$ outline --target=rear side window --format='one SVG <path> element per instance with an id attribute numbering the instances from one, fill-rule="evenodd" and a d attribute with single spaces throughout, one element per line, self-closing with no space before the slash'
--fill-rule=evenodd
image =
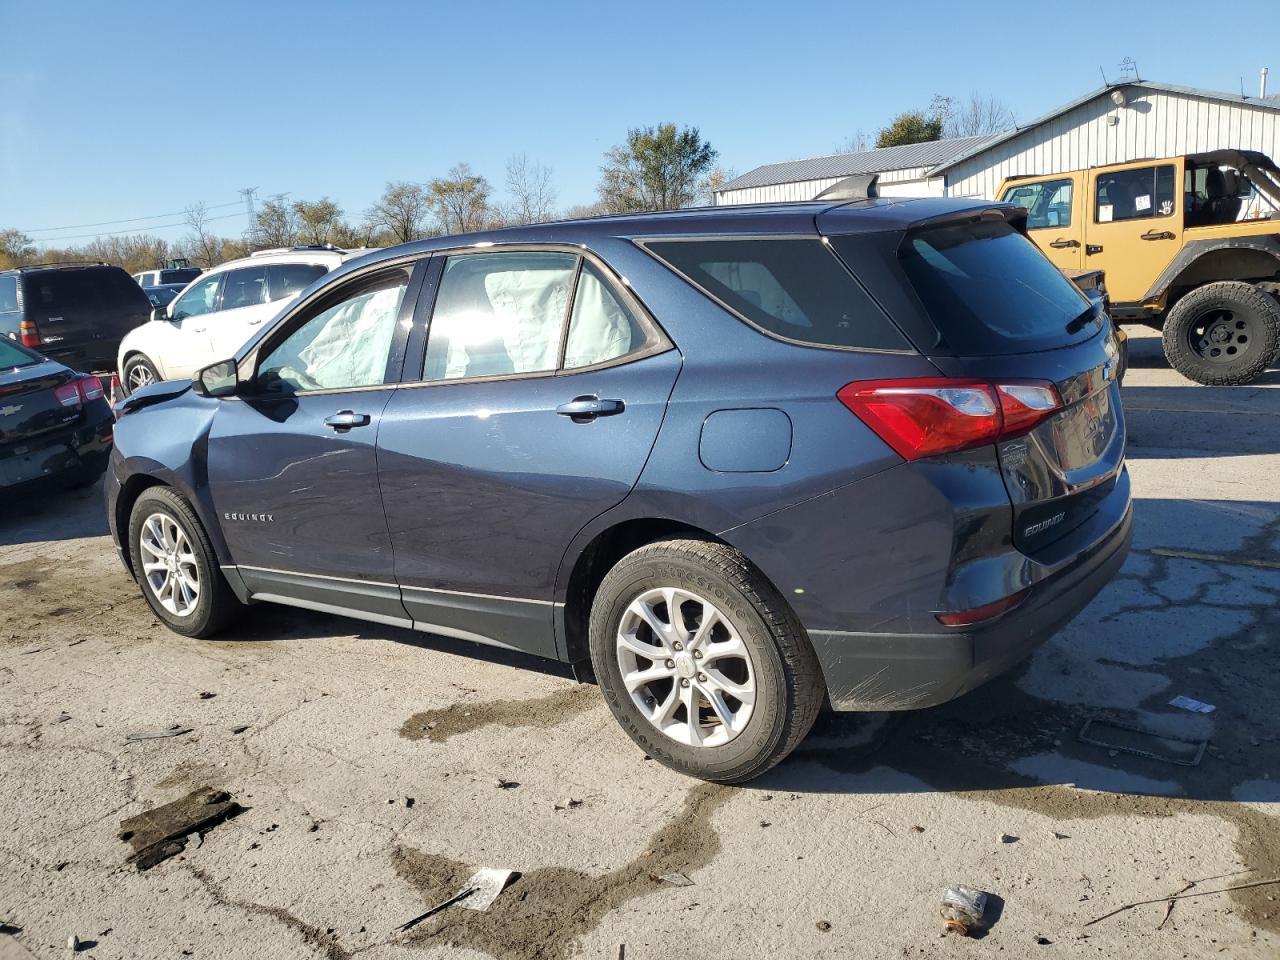
<path id="1" fill-rule="evenodd" d="M 269 300 L 274 301 L 295 296 L 312 282 L 327 272 L 326 267 L 318 264 L 272 264 L 267 267 L 268 293 Z"/>
<path id="2" fill-rule="evenodd" d="M 1054 348 L 1085 339 L 1097 332 L 1091 324 L 1074 324 L 1094 307 L 1044 256 L 1032 242 L 1004 221 L 980 221 L 940 226 L 907 234 L 898 256 L 905 275 L 947 343 L 960 355 L 1008 354 Z"/>
<path id="3" fill-rule="evenodd" d="M 793 341 L 830 347 L 900 350 L 911 349 L 907 341 L 820 239 L 730 239 L 653 241 L 645 247 L 695 285 L 748 322 L 766 332 Z"/>
<path id="4" fill-rule="evenodd" d="M 1175 204 L 1174 190 L 1175 168 L 1172 164 L 1152 167 L 1117 171 L 1098 175 L 1096 187 L 1095 223 L 1100 223 L 1168 216 L 1174 214 Z"/>
<path id="5" fill-rule="evenodd" d="M 0 276 L 0 313 L 16 312 L 18 308 L 17 293 L 17 276 L 11 275 L 9 276 Z"/>

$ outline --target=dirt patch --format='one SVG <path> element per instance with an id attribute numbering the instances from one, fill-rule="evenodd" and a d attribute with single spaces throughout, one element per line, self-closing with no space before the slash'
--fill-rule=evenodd
<path id="1" fill-rule="evenodd" d="M 410 741 L 426 739 L 443 743 L 452 737 L 484 727 L 494 725 L 516 728 L 532 727 L 545 728 L 553 727 L 600 704 L 598 692 L 594 686 L 582 684 L 544 697 L 524 700 L 494 701 L 478 703 L 457 703 L 445 708 L 416 713 L 403 723 L 399 734 Z"/>
<path id="2" fill-rule="evenodd" d="M 223 786 L 227 773 L 227 768 L 203 761 L 183 761 L 155 785 L 159 788 L 166 789 L 177 787 Z"/>
<path id="3" fill-rule="evenodd" d="M 283 907 L 265 905 L 254 902 L 233 899 L 226 894 L 218 883 L 206 872 L 198 868 L 191 868 L 192 874 L 201 882 L 219 905 L 240 909 L 253 914 L 270 917 L 297 932 L 307 944 L 328 960 L 348 960 L 351 954 L 339 944 L 334 933 L 304 922 L 287 909 Z"/>
<path id="4" fill-rule="evenodd" d="M 433 947 L 443 941 L 454 947 L 464 947 L 482 951 L 499 960 L 557 960 L 568 956 L 575 940 L 595 927 L 605 915 L 630 899 L 666 888 L 653 877 L 672 872 L 689 873 L 710 863 L 720 849 L 720 839 L 709 823 L 714 812 L 736 792 L 734 787 L 702 783 L 688 791 L 681 812 L 652 837 L 644 854 L 612 872 L 596 876 L 564 867 L 540 868 L 518 877 L 485 914 L 459 909 L 447 910 L 404 937 L 404 943 Z M 439 855 L 400 846 L 393 854 L 393 864 L 399 875 L 420 890 L 425 905 L 434 905 L 455 894 L 477 867 Z"/>
<path id="5" fill-rule="evenodd" d="M 154 620 L 136 585 L 125 575 L 104 575 L 77 562 L 54 561 L 44 555 L 0 566 L 0 641 L 27 642 L 38 633 L 42 639 L 65 639 L 83 635 L 100 635 L 106 623 L 116 632 L 141 629 Z M 56 633 L 50 621 L 57 619 Z"/>

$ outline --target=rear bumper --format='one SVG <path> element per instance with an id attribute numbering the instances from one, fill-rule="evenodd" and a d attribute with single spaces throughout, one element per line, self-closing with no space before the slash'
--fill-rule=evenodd
<path id="1" fill-rule="evenodd" d="M 92 402 L 85 407 L 84 421 L 71 427 L 19 443 L 8 444 L 0 448 L 0 488 L 8 494 L 19 495 L 36 492 L 52 483 L 86 480 L 105 471 L 112 446 L 114 421 L 109 405 L 104 398 Z"/>
<path id="2" fill-rule="evenodd" d="M 1132 507 L 1127 505 L 1119 522 L 1072 561 L 1035 584 L 1025 602 L 986 627 L 926 634 L 887 634 L 810 630 L 811 640 L 822 665 L 831 703 L 836 710 L 906 710 L 938 705 L 970 691 L 1018 663 L 1076 616 L 1115 575 L 1128 554 L 1132 533 Z"/>

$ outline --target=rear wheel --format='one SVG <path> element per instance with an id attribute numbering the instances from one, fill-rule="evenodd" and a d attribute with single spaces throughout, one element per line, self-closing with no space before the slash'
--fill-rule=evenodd
<path id="1" fill-rule="evenodd" d="M 133 507 L 129 528 L 129 544 L 133 569 L 145 598 L 157 617 L 175 632 L 192 637 L 209 637 L 230 623 L 243 609 L 221 573 L 216 556 L 197 517 L 184 499 L 169 488 L 153 487 L 143 492 Z"/>
<path id="2" fill-rule="evenodd" d="M 1179 373 L 1199 383 L 1210 385 L 1237 385 L 1252 382 L 1264 371 L 1280 349 L 1280 305 L 1273 297 L 1251 284 L 1239 281 L 1221 281 L 1205 285 L 1183 296 L 1168 313 L 1163 328 L 1164 351 L 1169 362 Z"/>
<path id="3" fill-rule="evenodd" d="M 803 628 L 778 592 L 740 553 L 723 544 L 692 540 L 670 540 L 647 545 L 624 557 L 601 582 L 592 607 L 590 638 L 592 666 L 612 713 L 624 729 L 650 756 L 683 773 L 715 782 L 742 782 L 763 773 L 788 755 L 811 728 L 824 699 L 820 668 Z"/>
<path id="4" fill-rule="evenodd" d="M 127 360 L 121 373 L 121 382 L 126 395 L 131 395 L 144 387 L 156 382 L 160 379 L 154 366 L 144 355 L 135 355 Z"/>

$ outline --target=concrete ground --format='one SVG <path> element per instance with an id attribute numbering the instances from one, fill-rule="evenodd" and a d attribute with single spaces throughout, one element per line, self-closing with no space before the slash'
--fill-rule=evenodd
<path id="1" fill-rule="evenodd" d="M 1280 884 L 1183 900 L 1139 906 L 1089 924 L 1126 903 L 1280 877 L 1280 373 L 1254 388 L 1212 389 L 1189 384 L 1164 366 L 1156 340 L 1135 328 L 1134 360 L 1125 391 L 1136 514 L 1136 548 L 1120 577 L 1027 664 L 952 705 L 908 715 L 845 715 L 826 719 L 792 759 L 747 788 L 715 787 L 687 780 L 645 759 L 614 723 L 593 687 L 576 687 L 559 668 L 454 641 L 263 605 L 224 641 L 197 643 L 161 629 L 113 556 L 97 489 L 0 509 L 0 958 L 66 956 L 69 935 L 92 957 L 341 958 L 691 958 L 736 953 L 767 957 L 1275 957 L 1280 951 Z M 146 873 L 126 865 L 119 821 L 205 785 L 228 790 L 249 809 Z M 1200 765 L 1184 766 L 1083 743 L 1079 731 L 1093 717 L 1210 741 Z M 953 882 L 989 890 L 993 925 L 982 940 L 940 937 L 939 896 Z M 486 914 L 452 908 L 399 935 L 396 927 L 450 896 L 482 865 L 522 872 Z M 180 723 L 193 729 L 185 736 L 126 743 L 127 733 Z M 1167 705 L 1179 693 L 1217 706 L 1205 716 Z M 685 873 L 693 885 L 668 886 L 653 876 Z"/>

